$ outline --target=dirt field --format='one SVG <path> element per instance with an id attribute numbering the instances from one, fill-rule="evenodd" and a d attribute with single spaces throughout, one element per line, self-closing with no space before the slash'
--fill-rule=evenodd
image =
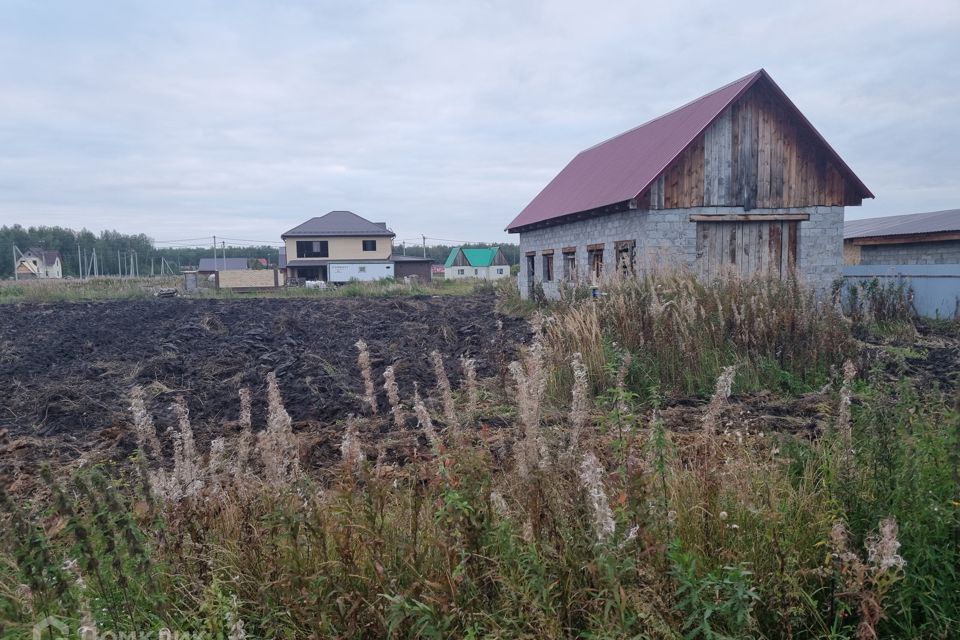
<path id="1" fill-rule="evenodd" d="M 132 385 L 144 385 L 159 431 L 171 424 L 170 402 L 179 394 L 186 398 L 200 443 L 218 435 L 238 417 L 237 389 L 248 386 L 254 395 L 254 424 L 265 423 L 265 375 L 276 371 L 285 404 L 297 428 L 333 423 L 361 410 L 358 395 L 362 390 L 355 343 L 362 338 L 369 344 L 375 376 L 393 363 L 403 398 L 412 398 L 414 380 L 424 389 L 436 384 L 428 356 L 434 348 L 444 355 L 454 387 L 459 381 L 459 355 L 475 358 L 480 377 L 492 376 L 516 354 L 517 343 L 526 339 L 530 330 L 523 320 L 497 315 L 492 294 L 466 297 L 424 298 L 347 298 L 312 300 L 252 300 L 226 301 L 172 299 L 63 304 L 21 304 L 5 306 L 0 321 L 0 474 L 13 472 L 26 459 L 74 459 L 93 452 L 126 455 L 134 446 L 126 397 Z M 502 319 L 504 330 L 498 333 L 497 320 Z"/>
<path id="2" fill-rule="evenodd" d="M 504 369 L 531 332 L 524 320 L 497 315 L 492 294 L 467 297 L 419 298 L 343 298 L 304 300 L 135 300 L 80 303 L 28 303 L 3 306 L 0 330 L 0 480 L 14 485 L 35 475 L 37 465 L 46 462 L 69 466 L 127 457 L 136 446 L 127 403 L 130 387 L 142 385 L 160 434 L 174 422 L 170 405 L 179 394 L 187 400 L 201 452 L 211 439 L 237 430 L 239 388 L 250 387 L 254 398 L 253 417 L 255 428 L 265 424 L 265 376 L 276 371 L 284 402 L 303 443 L 302 459 L 317 470 L 338 459 L 343 418 L 360 411 L 361 380 L 354 343 L 362 337 L 369 345 L 374 373 L 378 377 L 389 363 L 395 367 L 403 400 L 409 405 L 417 381 L 426 396 L 434 395 L 435 379 L 428 354 L 435 349 L 444 355 L 452 385 L 459 386 L 459 355 L 475 358 L 480 379 L 506 376 Z M 890 384 L 907 377 L 920 387 L 956 388 L 960 362 L 960 339 L 923 330 L 913 341 L 892 345 L 864 343 L 856 363 L 860 371 L 880 367 Z M 767 392 L 733 396 L 725 416 L 740 428 L 794 433 L 813 438 L 831 418 L 831 394 L 814 393 L 782 399 Z M 363 422 L 367 455 L 399 462 L 429 450 L 414 417 L 404 431 L 391 425 L 379 377 L 377 383 L 382 418 Z M 699 428 L 704 398 L 670 398 L 662 414 L 669 429 L 678 433 Z M 480 422 L 494 429 L 509 425 L 509 416 L 484 416 Z"/>

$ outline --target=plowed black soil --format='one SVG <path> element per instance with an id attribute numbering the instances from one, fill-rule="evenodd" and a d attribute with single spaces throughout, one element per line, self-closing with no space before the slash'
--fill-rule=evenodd
<path id="1" fill-rule="evenodd" d="M 0 450 L 18 440 L 50 442 L 41 454 L 61 459 L 74 457 L 109 440 L 132 442 L 127 395 L 134 384 L 143 386 L 159 432 L 171 424 L 170 404 L 178 394 L 187 399 L 194 428 L 201 442 L 222 433 L 224 424 L 238 419 L 238 389 L 249 386 L 254 398 L 254 424 L 265 423 L 266 374 L 276 372 L 286 408 L 293 420 L 332 423 L 361 410 L 362 385 L 355 344 L 361 338 L 368 343 L 377 385 L 382 386 L 382 371 L 393 363 L 403 398 L 411 398 L 415 380 L 425 389 L 436 384 L 428 354 L 437 349 L 444 356 L 451 381 L 456 388 L 460 377 L 459 355 L 475 358 L 479 377 L 496 376 L 502 364 L 515 357 L 517 343 L 526 339 L 530 330 L 523 320 L 497 315 L 492 294 L 467 297 L 427 298 L 345 298 L 306 300 L 257 299 L 230 301 L 172 299 L 63 304 L 20 304 L 0 307 Z M 0 472 L 11 461 L 6 452 L 0 458 Z M 496 320 L 502 320 L 504 330 L 499 333 Z"/>

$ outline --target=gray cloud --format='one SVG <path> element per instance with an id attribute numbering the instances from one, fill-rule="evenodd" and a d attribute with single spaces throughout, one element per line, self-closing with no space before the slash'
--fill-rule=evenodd
<path id="1" fill-rule="evenodd" d="M 0 211 L 0 223 L 57 224 L 146 232 L 159 239 L 213 235 L 271 240 L 306 217 L 342 207 L 391 224 L 401 238 L 426 235 L 455 239 L 500 240 L 504 226 L 578 150 L 643 122 L 763 65 L 872 189 L 878 198 L 848 212 L 851 218 L 954 207 L 960 202 L 960 68 L 960 6 L 955 2 L 814 2 L 778 7 L 766 3 L 498 2 L 71 2 L 60 2 L 0 1 Z"/>

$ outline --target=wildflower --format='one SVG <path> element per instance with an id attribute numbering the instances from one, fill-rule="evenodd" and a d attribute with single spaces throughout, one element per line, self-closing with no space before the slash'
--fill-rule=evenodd
<path id="1" fill-rule="evenodd" d="M 594 523 L 595 532 L 600 543 L 605 542 L 614 534 L 615 524 L 602 481 L 603 470 L 598 459 L 592 452 L 586 452 L 580 466 L 580 476 L 581 484 L 589 497 Z"/>
<path id="2" fill-rule="evenodd" d="M 146 409 L 142 388 L 136 385 L 131 391 L 130 397 L 131 411 L 133 415 L 135 429 L 138 441 L 138 446 L 142 450 L 146 456 L 148 445 L 153 456 L 160 456 L 161 449 L 154 424 L 150 415 Z"/>
<path id="3" fill-rule="evenodd" d="M 467 409 L 467 413 L 471 418 L 475 417 L 478 408 L 479 400 L 479 393 L 477 383 L 476 363 L 474 359 L 469 358 L 462 356 L 460 360 L 467 391 L 467 398 L 468 404 Z"/>
<path id="4" fill-rule="evenodd" d="M 177 419 L 179 429 L 174 435 L 174 460 L 172 495 L 168 494 L 169 498 L 177 499 L 197 494 L 203 486 L 203 480 L 201 470 L 198 464 L 199 458 L 196 451 L 192 427 L 190 423 L 188 407 L 184 398 L 180 396 L 176 400 L 172 407 Z"/>
<path id="5" fill-rule="evenodd" d="M 639 531 L 639 525 L 634 525 L 629 531 L 623 540 L 619 545 L 621 549 L 627 546 L 631 542 L 636 539 Z"/>
<path id="6" fill-rule="evenodd" d="M 385 381 L 383 388 L 386 392 L 396 427 L 402 427 L 404 418 L 403 410 L 400 403 L 399 391 L 395 375 L 394 367 L 392 365 L 385 368 L 383 376 Z"/>
<path id="7" fill-rule="evenodd" d="M 721 511 L 719 514 L 720 521 L 721 520 L 726 520 L 728 517 L 728 513 L 725 511 Z"/>
<path id="8" fill-rule="evenodd" d="M 347 420 L 347 426 L 341 444 L 341 455 L 344 463 L 356 470 L 360 468 L 365 459 L 361 445 L 356 422 L 351 415 Z"/>
<path id="9" fill-rule="evenodd" d="M 271 372 L 267 375 L 268 389 L 268 413 L 267 428 L 258 435 L 257 449 L 270 483 L 279 486 L 286 484 L 300 476 L 299 451 L 299 444 L 292 430 L 292 421 L 283 404 L 275 373 Z"/>
<path id="10" fill-rule="evenodd" d="M 845 455 L 851 451 L 852 447 L 852 440 L 851 417 L 850 409 L 852 396 L 852 383 L 857 373 L 856 369 L 850 360 L 847 360 L 843 367 L 843 381 L 840 392 L 840 403 L 837 416 L 837 428 L 840 435 L 843 448 Z"/>
<path id="11" fill-rule="evenodd" d="M 900 569 L 906 564 L 905 560 L 897 553 L 901 545 L 897 539 L 898 531 L 898 526 L 895 519 L 891 517 L 879 522 L 879 534 L 871 534 L 866 540 L 865 545 L 868 552 L 868 561 L 878 573 L 884 573 L 891 569 Z"/>
<path id="12" fill-rule="evenodd" d="M 571 357 L 574 380 L 572 392 L 572 401 L 570 413 L 571 426 L 570 449 L 575 450 L 577 446 L 580 432 L 588 420 L 588 388 L 587 371 L 579 352 L 575 352 Z"/>
<path id="13" fill-rule="evenodd" d="M 506 501 L 502 495 L 496 491 L 491 491 L 490 496 L 491 504 L 495 512 L 500 516 L 504 518 L 509 517 L 509 509 Z"/>
<path id="14" fill-rule="evenodd" d="M 414 407 L 419 423 L 432 447 L 438 449 L 441 445 L 440 440 L 435 430 L 428 411 L 420 396 L 417 383 L 415 381 L 414 386 L 415 391 L 414 400 Z"/>
<path id="15" fill-rule="evenodd" d="M 234 476 L 238 477 L 246 472 L 249 464 L 250 454 L 254 441 L 252 430 L 251 403 L 251 398 L 249 389 L 243 388 L 239 390 L 240 406 L 240 411 L 239 420 L 241 428 L 241 432 L 237 442 L 236 453 L 232 462 L 232 468 Z"/>
<path id="16" fill-rule="evenodd" d="M 434 350 L 431 354 L 434 370 L 437 381 L 437 387 L 440 392 L 442 398 L 444 411 L 444 417 L 449 427 L 457 427 L 457 422 L 456 411 L 450 383 L 445 370 L 442 357 L 438 351 Z"/>
<path id="17" fill-rule="evenodd" d="M 372 372 L 370 355 L 367 343 L 361 339 L 354 344 L 358 350 L 358 364 L 364 383 L 364 393 L 363 400 L 372 415 L 377 415 L 377 406 L 374 386 Z"/>
<path id="18" fill-rule="evenodd" d="M 732 387 L 737 366 L 733 365 L 724 368 L 717 380 L 715 390 L 707 409 L 702 419 L 704 431 L 711 433 L 717 433 L 719 416 L 731 393 Z"/>
<path id="19" fill-rule="evenodd" d="M 79 600 L 80 600 L 81 620 L 80 626 L 78 629 L 78 636 L 83 640 L 92 639 L 96 639 L 98 635 L 97 625 L 92 613 L 90 602 L 86 594 L 87 585 L 81 573 L 77 559 L 68 559 L 63 566 L 63 570 L 74 577 L 74 581 L 80 593 Z"/>

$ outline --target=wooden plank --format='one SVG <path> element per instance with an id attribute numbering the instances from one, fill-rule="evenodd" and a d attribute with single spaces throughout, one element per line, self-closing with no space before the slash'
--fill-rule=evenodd
<path id="1" fill-rule="evenodd" d="M 727 264 L 735 268 L 737 264 L 737 244 L 739 224 L 737 223 L 727 223 L 728 230 L 727 247 L 728 255 L 726 261 Z"/>
<path id="2" fill-rule="evenodd" d="M 588 244 L 587 246 L 587 250 L 590 251 L 594 251 L 603 250 L 604 246 L 604 243 L 596 243 L 594 244 Z"/>
<path id="3" fill-rule="evenodd" d="M 770 222 L 769 233 L 768 251 L 770 258 L 770 262 L 769 269 L 779 277 L 782 275 L 781 255 L 782 235 L 782 222 Z"/>
<path id="4" fill-rule="evenodd" d="M 758 156 L 757 199 L 757 206 L 761 208 L 770 208 L 770 167 L 771 137 L 768 106 L 764 101 L 759 107 L 758 140 L 757 144 Z"/>
<path id="5" fill-rule="evenodd" d="M 530 257 L 536 256 L 536 251 L 527 251 L 526 253 L 525 251 L 525 256 Z"/>
<path id="6" fill-rule="evenodd" d="M 794 273 L 797 267 L 798 237 L 798 222 L 788 222 L 788 271 L 792 274 Z"/>
<path id="7" fill-rule="evenodd" d="M 732 115 L 732 109 L 728 108 L 711 124 L 704 134 L 703 189 L 703 206 L 729 206 L 731 198 L 732 182 L 732 170 L 731 153 L 733 124 Z"/>
<path id="8" fill-rule="evenodd" d="M 780 250 L 781 260 L 781 278 L 786 278 L 790 276 L 790 267 L 788 263 L 789 251 L 788 247 L 789 239 L 789 222 L 783 222 L 781 232 L 781 246 Z"/>
<path id="9" fill-rule="evenodd" d="M 754 267 L 757 273 L 763 273 L 766 266 L 765 258 L 767 254 L 767 248 L 765 240 L 766 236 L 766 228 L 770 223 L 759 222 L 754 225 L 757 231 L 754 241 L 756 249 L 757 257 Z"/>
<path id="10" fill-rule="evenodd" d="M 745 278 L 748 274 L 746 273 L 747 267 L 746 260 L 743 259 L 743 239 L 746 232 L 747 224 L 742 222 L 735 223 L 737 231 L 737 264 L 734 272 L 739 274 L 741 278 Z"/>
<path id="11" fill-rule="evenodd" d="M 810 217 L 810 213 L 795 213 L 791 214 L 720 214 L 716 215 L 704 214 L 691 214 L 688 219 L 692 222 L 751 222 L 774 221 L 807 221 Z"/>
<path id="12" fill-rule="evenodd" d="M 565 254 L 576 253 L 576 248 L 577 247 L 573 246 L 562 247 L 561 252 Z"/>
<path id="13" fill-rule="evenodd" d="M 541 254 L 545 256 L 551 256 L 555 253 L 553 249 L 545 249 L 541 251 Z"/>

